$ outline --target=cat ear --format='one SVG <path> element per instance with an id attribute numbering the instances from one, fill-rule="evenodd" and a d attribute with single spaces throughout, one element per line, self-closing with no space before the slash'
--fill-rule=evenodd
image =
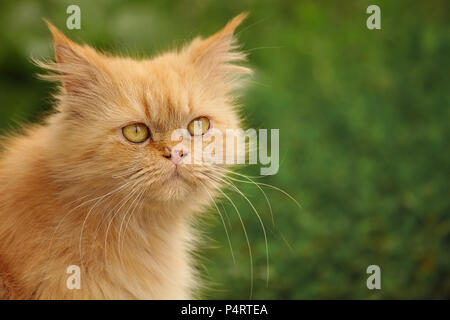
<path id="1" fill-rule="evenodd" d="M 246 60 L 246 55 L 238 50 L 238 47 L 234 31 L 248 15 L 247 13 L 242 13 L 237 16 L 228 22 L 224 28 L 213 35 L 205 39 L 198 38 L 194 39 L 187 49 L 189 57 L 196 66 L 204 71 L 207 76 L 221 76 L 241 74 L 247 74 L 251 73 L 251 70 L 243 66 L 235 64 Z"/>
<path id="2" fill-rule="evenodd" d="M 53 36 L 53 42 L 54 46 L 56 63 L 52 64 L 39 63 L 39 65 L 45 69 L 59 73 L 56 75 L 48 75 L 43 77 L 50 80 L 58 80 L 62 82 L 67 92 L 72 93 L 83 92 L 91 88 L 99 83 L 99 79 L 102 73 L 101 71 L 102 67 L 100 59 L 100 54 L 96 52 L 93 48 L 86 46 L 82 46 L 72 41 L 68 38 L 52 24 L 44 18 L 44 20 Z"/>

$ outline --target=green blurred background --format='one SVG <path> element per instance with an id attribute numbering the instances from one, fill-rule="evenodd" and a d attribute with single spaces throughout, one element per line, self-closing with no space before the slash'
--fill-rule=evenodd
<path id="1" fill-rule="evenodd" d="M 249 53 L 249 64 L 256 72 L 242 99 L 250 128 L 280 128 L 280 169 L 277 175 L 258 180 L 284 189 L 300 202 L 302 210 L 280 192 L 267 189 L 274 211 L 276 228 L 272 224 L 264 197 L 257 188 L 246 184 L 238 184 L 261 213 L 268 234 L 270 267 L 270 282 L 266 287 L 266 259 L 263 234 L 258 220 L 246 202 L 238 196 L 232 196 L 242 214 L 252 247 L 254 270 L 253 298 L 283 299 L 350 298 L 376 299 L 385 298 L 450 298 L 450 275 L 449 122 L 449 17 L 450 1 L 253 1 L 247 0 L 201 1 L 2 1 L 0 6 L 0 127 L 5 133 L 15 129 L 21 121 L 37 121 L 42 113 L 50 108 L 50 93 L 55 86 L 36 80 L 37 69 L 30 61 L 30 57 L 53 57 L 50 35 L 41 19 L 45 16 L 74 40 L 86 42 L 106 51 L 120 51 L 135 56 L 150 55 L 179 45 L 199 34 L 206 36 L 221 28 L 227 20 L 242 11 L 250 11 L 251 15 L 238 32 L 244 50 Z M 233 263 L 221 220 L 217 218 L 204 229 L 208 238 L 200 249 L 200 270 L 208 282 L 202 298 L 250 298 L 250 260 L 241 224 L 232 207 L 224 201 L 227 223 L 236 259 Z M 382 289 L 370 291 L 366 286 L 366 268 L 373 263 L 381 267 Z M 372 3 L 381 7 L 381 30 L 367 30 L 365 10 Z M 66 7 L 77 3 L 81 9 L 81 30 L 67 30 L 66 25 Z M 257 176 L 259 167 L 249 167 L 240 172 Z"/>

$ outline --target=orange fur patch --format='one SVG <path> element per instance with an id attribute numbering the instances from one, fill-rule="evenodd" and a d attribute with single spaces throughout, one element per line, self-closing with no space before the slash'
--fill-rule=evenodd
<path id="1" fill-rule="evenodd" d="M 152 59 L 140 60 L 103 54 L 88 46 L 74 43 L 47 21 L 54 40 L 56 62 L 36 62 L 49 73 L 41 77 L 61 84 L 56 96 L 55 111 L 43 124 L 27 128 L 25 134 L 6 139 L 0 161 L 0 298 L 12 299 L 190 299 L 199 285 L 191 255 L 196 239 L 192 224 L 195 214 L 211 203 L 209 195 L 220 187 L 221 172 L 205 165 L 180 166 L 181 180 L 172 180 L 173 164 L 162 155 L 166 146 L 171 146 L 170 135 L 173 129 L 186 128 L 191 120 L 199 116 L 208 116 L 215 129 L 240 128 L 233 90 L 241 85 L 241 75 L 250 73 L 249 69 L 237 63 L 245 60 L 245 55 L 238 50 L 233 33 L 244 18 L 244 13 L 230 21 L 221 31 L 206 39 L 197 38 L 179 52 L 168 52 Z M 147 124 L 152 138 L 139 145 L 129 143 L 121 134 L 121 127 L 137 122 Z M 68 290 L 66 268 L 77 264 L 81 269 L 81 290 Z"/>

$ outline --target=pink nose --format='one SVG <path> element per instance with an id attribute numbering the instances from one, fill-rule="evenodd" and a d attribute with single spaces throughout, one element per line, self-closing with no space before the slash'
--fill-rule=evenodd
<path id="1" fill-rule="evenodd" d="M 169 159 L 176 165 L 180 164 L 182 160 L 187 154 L 187 153 L 182 150 L 172 150 L 169 148 L 167 148 L 165 153 L 162 155 L 166 158 Z"/>

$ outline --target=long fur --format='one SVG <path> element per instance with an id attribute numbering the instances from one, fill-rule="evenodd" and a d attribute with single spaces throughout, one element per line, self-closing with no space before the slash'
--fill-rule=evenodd
<path id="1" fill-rule="evenodd" d="M 199 285 L 191 252 L 195 248 L 197 231 L 191 226 L 198 213 L 210 204 L 211 196 L 219 187 L 220 172 L 205 164 L 179 166 L 183 180 L 171 180 L 174 165 L 161 156 L 165 147 L 173 145 L 170 136 L 172 130 L 185 127 L 195 117 L 208 115 L 215 129 L 240 128 L 240 121 L 236 108 L 234 90 L 241 85 L 241 75 L 250 73 L 250 69 L 238 64 L 246 58 L 238 49 L 233 32 L 246 16 L 241 14 L 229 22 L 221 31 L 206 39 L 197 38 L 177 52 L 168 52 L 152 59 L 136 60 L 103 54 L 86 45 L 76 44 L 47 22 L 54 40 L 56 62 L 37 62 L 47 73 L 41 77 L 59 83 L 54 112 L 46 118 L 44 124 L 26 127 L 23 134 L 9 137 L 3 142 L 0 165 L 0 299 L 191 299 Z M 140 145 L 130 144 L 121 134 L 121 127 L 134 122 L 146 123 L 151 131 L 151 139 Z M 67 268 L 70 264 L 81 267 L 81 289 L 68 289 L 66 283 L 68 277 Z"/>

